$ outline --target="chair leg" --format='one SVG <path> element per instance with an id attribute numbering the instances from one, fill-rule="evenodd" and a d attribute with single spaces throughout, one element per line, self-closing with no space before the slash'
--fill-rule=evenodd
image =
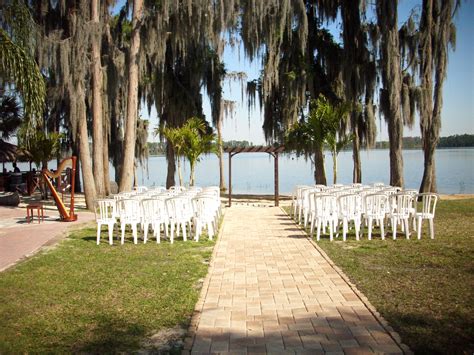
<path id="1" fill-rule="evenodd" d="M 320 218 L 317 219 L 316 232 L 316 238 L 318 242 L 320 239 L 321 230 L 321 226 L 322 222 Z"/>
<path id="2" fill-rule="evenodd" d="M 418 221 L 417 221 L 418 223 L 417 236 L 420 241 L 421 238 L 421 232 L 422 222 L 422 218 L 420 217 L 418 217 Z"/>
<path id="3" fill-rule="evenodd" d="M 434 220 L 431 218 L 429 218 L 428 221 L 429 221 L 430 233 L 430 238 L 433 239 L 434 239 Z"/>
<path id="4" fill-rule="evenodd" d="M 208 230 L 209 240 L 213 240 L 214 232 L 215 234 L 214 230 L 214 227 L 212 222 L 210 220 L 208 223 Z"/>
<path id="5" fill-rule="evenodd" d="M 157 222 L 155 231 L 156 235 L 156 243 L 159 244 L 160 242 L 160 238 L 161 230 L 160 232 L 161 227 L 161 223 L 158 223 Z"/>
<path id="6" fill-rule="evenodd" d="M 123 246 L 124 242 L 125 232 L 125 227 L 126 227 L 125 223 L 121 223 L 121 243 Z"/>
<path id="7" fill-rule="evenodd" d="M 144 245 L 147 241 L 147 238 L 148 234 L 149 224 L 148 222 L 144 222 L 143 224 L 144 238 Z"/>
<path id="8" fill-rule="evenodd" d="M 406 239 L 410 239 L 409 223 L 408 218 L 404 219 L 403 222 L 405 227 L 405 231 Z"/>
<path id="9" fill-rule="evenodd" d="M 348 222 L 346 218 L 344 218 L 343 221 L 343 241 L 346 241 L 346 236 L 348 229 Z"/>
<path id="10" fill-rule="evenodd" d="M 398 222 L 396 218 L 392 218 L 391 220 L 392 226 L 393 240 L 396 240 L 397 226 Z"/>
<path id="11" fill-rule="evenodd" d="M 171 222 L 170 225 L 170 243 L 173 244 L 174 242 L 174 222 Z"/>
<path id="12" fill-rule="evenodd" d="M 315 223 L 314 217 L 312 214 L 310 217 L 311 222 L 310 225 L 310 235 L 311 237 L 314 233 L 314 228 L 315 224 L 314 221 Z"/>
<path id="13" fill-rule="evenodd" d="M 196 220 L 195 223 L 195 235 L 194 239 L 197 243 L 199 240 L 199 239 L 201 232 L 201 224 L 200 220 Z"/>
<path id="14" fill-rule="evenodd" d="M 114 223 L 110 223 L 108 226 L 109 240 L 109 244 L 112 245 L 113 245 L 113 237 Z"/>
<path id="15" fill-rule="evenodd" d="M 100 243 L 101 226 L 101 225 L 102 224 L 98 223 L 97 230 L 97 245 L 101 244 Z"/>
<path id="16" fill-rule="evenodd" d="M 384 219 L 380 219 L 379 224 L 380 224 L 381 234 L 381 239 L 384 240 L 385 238 L 384 223 Z"/>
<path id="17" fill-rule="evenodd" d="M 372 228 L 372 217 L 368 217 L 368 240 L 371 240 Z"/>
<path id="18" fill-rule="evenodd" d="M 334 234 L 336 229 L 335 222 L 333 221 L 329 221 L 329 227 L 330 241 L 333 241 L 334 237 Z"/>
<path id="19" fill-rule="evenodd" d="M 137 228 L 137 224 L 132 224 L 132 231 L 134 242 L 134 244 L 137 244 L 138 242 L 137 233 L 138 235 Z"/>
<path id="20" fill-rule="evenodd" d="M 355 228 L 356 238 L 357 242 L 359 240 L 360 226 L 361 224 L 359 220 L 354 220 Z"/>
<path id="21" fill-rule="evenodd" d="M 181 227 L 183 235 L 183 240 L 186 241 L 187 241 L 186 228 L 186 222 L 182 222 L 181 225 Z"/>

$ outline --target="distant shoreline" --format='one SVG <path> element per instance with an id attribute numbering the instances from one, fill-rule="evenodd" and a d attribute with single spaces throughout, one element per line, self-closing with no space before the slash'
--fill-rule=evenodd
<path id="1" fill-rule="evenodd" d="M 466 147 L 440 147 L 435 149 L 438 150 L 457 149 L 461 150 L 462 149 L 474 149 L 474 146 L 468 146 Z M 389 148 L 381 147 L 377 147 L 375 148 L 361 148 L 361 151 L 386 150 L 389 151 Z M 402 151 L 422 150 L 422 147 L 411 147 L 409 148 L 403 148 Z M 149 157 L 166 157 L 166 155 L 164 154 L 150 154 Z M 281 153 L 285 154 L 289 154 L 296 153 L 295 151 L 284 151 Z M 352 151 L 352 149 L 347 148 L 349 149 L 343 149 L 342 151 L 346 152 L 348 151 Z M 323 151 L 326 152 L 330 153 L 329 149 Z M 208 155 L 215 155 L 212 153 L 208 153 L 210 154 L 205 154 Z M 267 154 L 265 153 L 260 153 L 263 154 Z M 224 156 L 226 155 L 224 152 Z"/>

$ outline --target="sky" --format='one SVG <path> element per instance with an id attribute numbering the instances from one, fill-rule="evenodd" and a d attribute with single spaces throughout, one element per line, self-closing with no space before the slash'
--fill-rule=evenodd
<path id="1" fill-rule="evenodd" d="M 454 20 L 457 28 L 457 40 L 455 51 L 449 51 L 447 78 L 443 87 L 443 103 L 441 136 L 447 136 L 457 134 L 474 134 L 474 1 L 466 0 L 461 2 L 461 7 Z M 236 140 L 246 140 L 258 144 L 265 144 L 262 128 L 263 119 L 258 106 L 249 114 L 246 96 L 242 102 L 240 84 L 225 82 L 223 99 L 238 101 L 233 117 L 226 119 L 223 125 L 223 141 Z M 225 47 L 223 58 L 227 71 L 241 71 L 246 72 L 249 80 L 258 78 L 261 68 L 259 61 L 250 62 L 245 56 L 242 48 L 235 48 Z M 422 1 L 400 0 L 399 21 L 401 22 L 405 20 L 414 6 L 419 5 Z M 377 114 L 377 125 L 378 129 L 377 140 L 388 140 L 387 127 Z M 157 126 L 158 121 L 155 109 L 149 115 L 146 109 L 141 109 L 142 118 L 150 119 L 151 127 Z M 412 130 L 405 128 L 403 136 L 420 136 L 419 126 L 417 121 Z M 203 107 L 206 117 L 210 120 L 211 115 L 210 105 L 204 92 L 203 95 Z M 336 38 L 339 37 L 339 29 L 335 26 L 331 30 Z M 150 140 L 156 140 L 151 133 Z"/>

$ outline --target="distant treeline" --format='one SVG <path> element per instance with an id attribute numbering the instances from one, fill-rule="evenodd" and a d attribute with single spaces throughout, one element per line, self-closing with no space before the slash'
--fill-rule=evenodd
<path id="1" fill-rule="evenodd" d="M 166 142 L 148 142 L 149 154 L 150 156 L 155 155 L 165 155 L 166 153 Z M 233 140 L 229 141 L 224 141 L 223 144 L 224 148 L 231 147 L 249 147 L 254 145 L 254 144 L 245 140 L 241 141 Z"/>
<path id="2" fill-rule="evenodd" d="M 439 148 L 444 148 L 467 147 L 474 147 L 474 135 L 470 134 L 464 134 L 460 135 L 455 135 L 444 137 L 440 137 L 440 140 L 437 146 Z M 403 149 L 413 149 L 422 148 L 422 143 L 420 137 L 403 137 Z M 376 142 L 376 149 L 389 149 L 389 142 L 387 141 Z"/>
<path id="3" fill-rule="evenodd" d="M 454 135 L 445 137 L 441 137 L 437 147 L 442 148 L 470 147 L 474 147 L 474 135 L 470 134 L 464 134 L 460 135 Z M 166 142 L 148 142 L 149 151 L 149 155 L 166 155 Z M 403 149 L 421 149 L 422 145 L 420 137 L 403 137 Z M 233 140 L 229 141 L 223 141 L 223 147 L 250 147 L 255 145 L 253 143 L 245 140 Z M 389 141 L 381 141 L 376 143 L 375 149 L 389 149 Z M 351 144 L 350 144 L 344 149 L 348 150 L 352 149 Z"/>

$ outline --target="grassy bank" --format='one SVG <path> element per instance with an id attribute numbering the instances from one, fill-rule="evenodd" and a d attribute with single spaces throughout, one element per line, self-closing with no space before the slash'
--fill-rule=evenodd
<path id="1" fill-rule="evenodd" d="M 419 242 L 414 234 L 411 240 L 406 240 L 403 235 L 399 235 L 397 240 L 387 239 L 383 241 L 377 236 L 375 240 L 368 241 L 365 234 L 363 240 L 357 242 L 352 235 L 347 242 L 337 241 L 331 242 L 325 237 L 318 243 L 329 256 L 350 278 L 384 317 L 399 333 L 406 344 L 417 353 L 472 353 L 474 336 L 474 300 L 473 296 L 474 274 L 474 231 L 474 199 L 451 201 L 440 201 L 436 210 L 435 229 L 436 240 L 429 239 L 427 224 L 423 228 L 424 235 Z"/>
<path id="2" fill-rule="evenodd" d="M 158 332 L 179 333 L 180 326 L 186 328 L 199 294 L 200 281 L 205 276 L 214 243 L 202 237 L 200 242 L 177 240 L 172 246 L 167 240 L 157 245 L 154 240 L 146 244 L 133 245 L 130 240 L 123 247 L 116 242 L 112 247 L 104 242 L 98 247 L 95 243 L 95 227 L 74 232 L 57 246 L 30 259 L 7 271 L 0 274 L 0 353 L 84 352 L 88 353 L 123 352 L 135 351 L 143 347 L 154 348 L 150 336 Z M 160 342 L 159 336 L 153 340 Z"/>

